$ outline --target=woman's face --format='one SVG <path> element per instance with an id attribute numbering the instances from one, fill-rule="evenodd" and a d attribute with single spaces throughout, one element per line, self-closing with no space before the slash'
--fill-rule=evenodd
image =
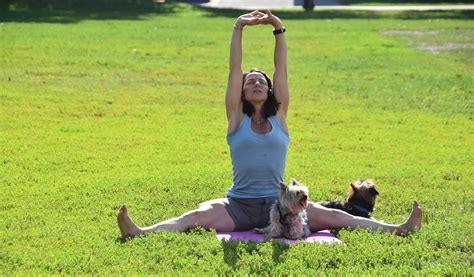
<path id="1" fill-rule="evenodd" d="M 257 103 L 266 101 L 268 97 L 268 90 L 269 88 L 266 79 L 264 75 L 258 72 L 250 72 L 246 77 L 244 81 L 243 88 L 244 99 L 252 103 Z"/>

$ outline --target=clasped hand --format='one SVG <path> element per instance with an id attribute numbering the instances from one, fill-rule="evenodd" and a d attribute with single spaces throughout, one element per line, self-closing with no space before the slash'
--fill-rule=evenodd
<path id="1" fill-rule="evenodd" d="M 238 17 L 236 22 L 235 25 L 240 29 L 241 29 L 245 26 L 250 26 L 262 24 L 268 24 L 272 25 L 275 29 L 281 29 L 282 25 L 281 21 L 278 17 L 273 15 L 270 11 L 271 10 L 265 9 L 265 13 L 259 12 L 261 11 L 256 10 L 250 13 L 244 14 Z"/>

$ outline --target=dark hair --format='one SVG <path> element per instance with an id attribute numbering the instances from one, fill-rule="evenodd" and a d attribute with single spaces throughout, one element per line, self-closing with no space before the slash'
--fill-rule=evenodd
<path id="1" fill-rule="evenodd" d="M 257 69 L 252 69 L 248 72 L 243 74 L 242 93 L 243 109 L 243 113 L 251 117 L 255 109 L 253 105 L 244 98 L 243 89 L 244 84 L 246 76 L 250 73 L 255 72 L 261 73 L 265 78 L 268 85 L 268 92 L 267 90 L 268 95 L 267 99 L 264 104 L 262 117 L 267 118 L 276 114 L 278 110 L 280 104 L 277 100 L 273 92 L 272 88 L 272 84 L 270 78 L 264 72 Z"/>

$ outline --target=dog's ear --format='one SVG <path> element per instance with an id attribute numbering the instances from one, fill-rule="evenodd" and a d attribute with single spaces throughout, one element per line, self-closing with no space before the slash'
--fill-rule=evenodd
<path id="1" fill-rule="evenodd" d="M 357 192 L 358 189 L 357 188 L 353 182 L 351 182 L 350 185 L 353 191 L 353 192 Z"/>
<path id="2" fill-rule="evenodd" d="M 291 184 L 292 186 L 299 185 L 301 184 L 295 179 L 293 177 L 291 180 Z"/>
<path id="3" fill-rule="evenodd" d="M 380 194 L 379 193 L 375 187 L 371 187 L 369 190 L 369 191 L 372 196 L 376 196 Z"/>

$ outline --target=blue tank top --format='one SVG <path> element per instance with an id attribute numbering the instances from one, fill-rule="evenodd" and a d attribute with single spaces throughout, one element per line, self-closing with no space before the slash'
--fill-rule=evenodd
<path id="1" fill-rule="evenodd" d="M 289 138 L 288 133 L 283 130 L 274 116 L 267 118 L 271 125 L 271 131 L 265 134 L 259 134 L 254 132 L 251 128 L 251 117 L 245 115 L 239 127 L 233 132 L 227 136 L 227 143 L 229 144 L 233 170 L 233 183 L 227 194 L 228 197 L 239 198 L 274 198 L 278 197 L 279 189 L 279 184 L 283 181 Z"/>

